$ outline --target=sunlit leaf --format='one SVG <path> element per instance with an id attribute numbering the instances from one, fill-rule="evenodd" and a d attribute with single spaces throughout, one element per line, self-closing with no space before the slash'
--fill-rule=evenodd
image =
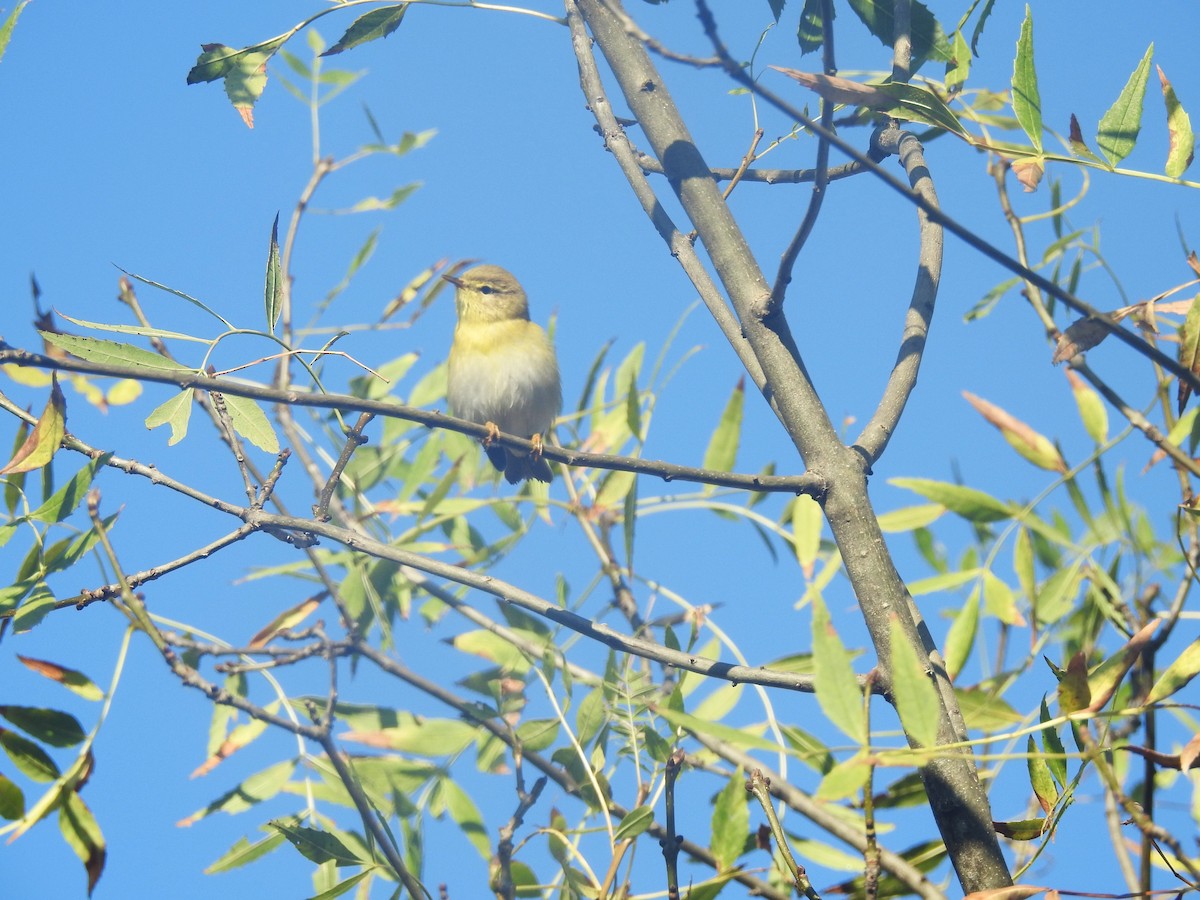
<path id="1" fill-rule="evenodd" d="M 1169 144 L 1168 156 L 1164 172 L 1169 176 L 1177 178 L 1182 176 L 1193 160 L 1195 142 L 1189 116 L 1183 108 L 1161 67 L 1156 66 L 1166 107 Z"/>
<path id="2" fill-rule="evenodd" d="M 1200 671 L 1200 638 L 1190 644 L 1168 667 L 1159 678 L 1150 691 L 1145 700 L 1146 705 L 1159 702 L 1175 694 L 1189 683 Z"/>
<path id="3" fill-rule="evenodd" d="M 168 441 L 168 446 L 174 446 L 186 436 L 193 404 L 193 389 L 185 389 L 158 406 L 147 417 L 145 421 L 147 429 L 152 429 L 164 424 L 169 424 L 171 429 L 171 435 Z"/>
<path id="4" fill-rule="evenodd" d="M 59 827 L 64 839 L 83 863 L 87 875 L 88 893 L 90 897 L 103 872 L 106 860 L 106 842 L 94 816 L 76 791 L 65 791 L 58 810 Z"/>
<path id="5" fill-rule="evenodd" d="M 748 794 L 745 787 L 745 774 L 739 767 L 732 774 L 713 804 L 711 824 L 711 848 L 719 872 L 731 868 L 744 851 L 750 830 L 749 821 Z"/>
<path id="6" fill-rule="evenodd" d="M 279 216 L 277 212 L 271 231 L 265 281 L 264 299 L 267 330 L 273 333 L 282 309 L 284 281 L 284 275 L 281 270 L 280 251 L 278 239 L 278 228 Z"/>
<path id="7" fill-rule="evenodd" d="M 867 737 L 863 715 L 862 692 L 852 667 L 851 658 L 833 625 L 824 603 L 818 596 L 813 596 L 812 641 L 815 686 L 818 703 L 828 719 L 850 737 L 860 743 L 866 743 Z"/>
<path id="8" fill-rule="evenodd" d="M 1149 76 L 1150 63 L 1153 53 L 1153 44 L 1151 44 L 1114 103 L 1100 120 L 1097 136 L 1097 144 L 1109 163 L 1115 168 L 1133 149 L 1140 131 L 1144 97 Z"/>
<path id="9" fill-rule="evenodd" d="M 949 510 L 973 522 L 984 523 L 999 521 L 1011 518 L 1015 511 L 1007 504 L 981 491 L 963 486 L 934 480 L 917 478 L 892 478 L 887 482 L 897 487 L 909 489 L 931 501 L 941 504 Z"/>
<path id="10" fill-rule="evenodd" d="M 371 862 L 361 858 L 347 847 L 339 838 L 329 832 L 283 822 L 278 819 L 267 823 L 285 838 L 306 858 L 318 864 L 330 861 L 339 866 L 360 865 Z"/>
<path id="11" fill-rule="evenodd" d="M 1200 374 L 1200 293 L 1193 300 L 1183 323 L 1179 329 L 1179 364 L 1194 374 Z M 1180 378 L 1178 382 L 1177 399 L 1177 412 L 1181 415 L 1191 394 L 1191 386 Z"/>
<path id="12" fill-rule="evenodd" d="M 1034 58 L 1032 13 L 1027 3 L 1017 47 L 1012 78 L 1012 106 L 1017 119 L 1036 150 L 1041 153 L 1043 148 L 1042 139 L 1043 125 L 1040 96 Z"/>
<path id="13" fill-rule="evenodd" d="M 222 394 L 223 399 L 235 431 L 256 447 L 268 453 L 278 453 L 280 449 L 278 438 L 269 420 L 257 402 L 251 399 L 229 394 Z"/>
<path id="14" fill-rule="evenodd" d="M 898 617 L 892 615 L 890 628 L 892 685 L 897 712 L 907 734 L 921 747 L 934 747 L 937 743 L 941 705 L 934 686 L 930 678 L 928 661 L 923 662 L 908 639 Z"/>
<path id="15" fill-rule="evenodd" d="M 402 3 L 397 5 L 378 8 L 364 14 L 355 20 L 342 36 L 332 47 L 320 54 L 322 56 L 331 56 L 380 38 L 386 38 L 400 26 L 408 7 L 409 3 Z"/>
<path id="16" fill-rule="evenodd" d="M 17 654 L 17 659 L 28 668 L 49 679 L 60 684 L 85 699 L 95 701 L 103 699 L 104 693 L 94 682 L 81 672 L 77 670 L 44 660 L 24 656 Z"/>
<path id="17" fill-rule="evenodd" d="M 7 464 L 0 471 L 0 475 L 14 475 L 39 469 L 45 466 L 49 463 L 60 446 L 65 433 L 66 412 L 65 407 L 65 399 L 55 377 L 52 381 L 51 396 L 32 430 Z"/>
<path id="18" fill-rule="evenodd" d="M 1018 419 L 1000 407 L 969 392 L 963 390 L 962 395 L 974 409 L 981 414 L 987 422 L 997 428 L 1008 443 L 1024 458 L 1040 468 L 1063 473 L 1067 471 L 1067 465 L 1057 448 L 1050 440 L 1036 431 L 1026 423 Z"/>

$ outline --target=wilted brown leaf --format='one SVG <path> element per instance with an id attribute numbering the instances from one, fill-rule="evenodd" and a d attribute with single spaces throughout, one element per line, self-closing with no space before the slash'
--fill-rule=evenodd
<path id="1" fill-rule="evenodd" d="M 1109 335 L 1110 330 L 1091 316 L 1074 322 L 1059 336 L 1056 349 L 1052 357 L 1052 364 L 1057 365 L 1096 346 Z"/>
<path id="2" fill-rule="evenodd" d="M 1014 174 L 1026 193 L 1035 192 L 1044 174 L 1044 160 L 1039 157 L 1031 157 L 1017 160 L 1012 163 L 1011 167 Z"/>
<path id="3" fill-rule="evenodd" d="M 772 65 L 768 67 L 786 75 L 824 98 L 833 102 L 857 106 L 866 106 L 879 109 L 887 109 L 895 105 L 895 101 L 884 92 L 875 87 L 835 76 L 801 71 Z"/>

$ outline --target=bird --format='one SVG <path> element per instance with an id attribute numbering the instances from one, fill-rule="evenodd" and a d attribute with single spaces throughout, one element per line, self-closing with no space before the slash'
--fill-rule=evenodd
<path id="1" fill-rule="evenodd" d="M 442 278 L 455 286 L 457 322 L 448 360 L 447 402 L 452 415 L 486 426 L 490 432 L 482 442 L 489 459 L 511 485 L 531 479 L 550 484 L 553 475 L 547 461 L 541 457 L 542 441 L 562 408 L 561 382 L 555 350 L 544 330 L 530 319 L 526 294 L 516 277 L 500 266 L 483 263 L 466 270 L 461 275 L 443 274 Z M 529 438 L 534 446 L 532 453 L 494 443 L 500 432 Z"/>

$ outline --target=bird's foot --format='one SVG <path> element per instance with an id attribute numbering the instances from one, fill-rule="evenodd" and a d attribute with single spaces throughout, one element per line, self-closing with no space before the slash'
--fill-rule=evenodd
<path id="1" fill-rule="evenodd" d="M 531 456 L 535 462 L 541 459 L 543 448 L 543 437 L 539 434 L 533 434 L 531 438 L 532 447 Z"/>
<path id="2" fill-rule="evenodd" d="M 499 437 L 501 432 L 498 426 L 494 422 L 488 421 L 483 424 L 488 433 L 482 438 L 482 443 L 485 448 L 491 446 Z"/>

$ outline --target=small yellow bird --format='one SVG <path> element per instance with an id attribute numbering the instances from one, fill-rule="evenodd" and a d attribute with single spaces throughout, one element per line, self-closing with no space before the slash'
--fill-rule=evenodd
<path id="1" fill-rule="evenodd" d="M 497 265 L 478 265 L 457 276 L 448 274 L 441 276 L 456 287 L 457 324 L 449 356 L 447 398 L 452 415 L 487 426 L 494 434 L 482 441 L 489 459 L 511 485 L 528 478 L 550 483 L 553 472 L 541 455 L 542 440 L 561 409 L 562 399 L 560 377 L 554 347 L 541 327 L 530 321 L 526 295 L 516 277 Z M 499 432 L 530 438 L 535 450 L 530 454 L 492 443 Z"/>

